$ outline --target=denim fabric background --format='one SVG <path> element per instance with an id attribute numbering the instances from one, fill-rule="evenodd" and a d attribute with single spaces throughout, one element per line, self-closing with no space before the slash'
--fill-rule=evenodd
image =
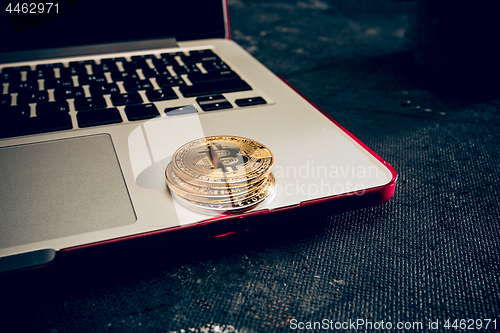
<path id="1" fill-rule="evenodd" d="M 247 235 L 196 243 L 188 242 L 176 248 L 174 258 L 159 250 L 149 256 L 133 257 L 128 261 L 110 258 L 103 264 L 64 268 L 56 274 L 43 271 L 1 278 L 0 332 L 270 332 L 307 331 L 291 328 L 291 323 L 331 320 L 339 323 L 360 319 L 375 322 L 421 322 L 426 331 L 430 321 L 439 321 L 440 329 L 447 319 L 494 319 L 500 328 L 500 228 L 499 223 L 500 171 L 500 99 L 496 96 L 469 93 L 435 81 L 415 67 L 413 43 L 416 2 L 383 0 L 287 0 L 267 1 L 229 0 L 232 38 L 276 74 L 283 77 L 398 170 L 399 178 L 394 198 L 384 205 L 338 214 L 324 214 L 313 220 L 298 221 L 301 227 L 267 235 Z"/>

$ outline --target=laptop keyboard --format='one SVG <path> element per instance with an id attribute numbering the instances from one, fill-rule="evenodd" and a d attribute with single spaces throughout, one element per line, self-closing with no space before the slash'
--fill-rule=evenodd
<path id="1" fill-rule="evenodd" d="M 182 52 L 166 53 L 159 55 L 150 54 L 137 56 L 132 56 L 129 60 L 123 57 L 102 59 L 97 62 L 93 60 L 78 61 L 67 64 L 55 63 L 37 65 L 35 70 L 28 66 L 3 68 L 0 74 L 1 89 L 0 102 L 0 111 L 3 118 L 0 127 L 0 138 L 72 129 L 74 125 L 69 112 L 74 107 L 78 128 L 83 128 L 124 122 L 117 107 L 123 106 L 128 121 L 135 121 L 157 117 L 161 112 L 168 113 L 178 108 L 158 109 L 154 102 L 194 97 L 204 111 L 225 109 L 234 107 L 221 94 L 253 89 L 210 49 L 190 51 L 189 55 Z M 258 97 L 236 100 L 235 104 L 239 107 L 267 103 L 263 98 Z M 178 87 L 181 97 L 174 91 L 173 87 Z"/>

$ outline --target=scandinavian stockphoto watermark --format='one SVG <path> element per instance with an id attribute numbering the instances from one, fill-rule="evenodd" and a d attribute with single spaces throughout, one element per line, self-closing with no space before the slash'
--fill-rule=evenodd
<path id="1" fill-rule="evenodd" d="M 354 161 L 349 165 L 319 165 L 312 161 L 307 160 L 305 163 L 299 166 L 293 165 L 282 166 L 277 164 L 273 169 L 273 173 L 277 180 L 275 192 L 279 195 L 283 194 L 288 196 L 297 195 L 301 195 L 310 197 L 330 195 L 344 193 L 353 193 L 357 195 L 363 195 L 367 187 L 368 180 L 377 179 L 379 176 L 380 169 L 376 166 L 355 165 Z"/>
<path id="2" fill-rule="evenodd" d="M 304 158 L 297 163 L 296 159 L 291 163 L 275 163 L 271 171 L 276 179 L 274 193 L 279 196 L 293 196 L 300 197 L 300 200 L 349 193 L 359 195 L 363 195 L 368 187 L 373 186 L 375 180 L 384 178 L 384 173 L 381 168 L 374 163 L 369 161 L 349 160 L 343 157 L 336 160 L 332 157 L 329 163 L 328 159 L 319 160 Z M 166 189 L 164 171 L 169 159 L 178 148 L 188 142 L 205 136 L 200 117 L 193 106 L 191 109 L 183 108 L 175 111 L 187 113 L 174 117 L 163 116 L 148 120 L 130 133 L 128 140 L 130 157 L 132 169 L 137 185 L 149 189 Z M 179 128 L 190 128 L 190 131 L 180 131 Z M 176 134 L 172 138 L 172 133 Z"/>

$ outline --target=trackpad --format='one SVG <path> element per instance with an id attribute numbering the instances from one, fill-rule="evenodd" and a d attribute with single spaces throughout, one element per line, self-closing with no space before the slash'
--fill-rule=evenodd
<path id="1" fill-rule="evenodd" d="M 0 248 L 8 247 L 127 225 L 135 222 L 136 218 L 110 136 L 104 134 L 99 135 L 0 148 L 0 210 L 2 214 L 0 229 Z"/>

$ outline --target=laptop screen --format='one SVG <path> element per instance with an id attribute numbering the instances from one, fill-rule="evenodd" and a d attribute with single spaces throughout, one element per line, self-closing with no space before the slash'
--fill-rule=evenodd
<path id="1" fill-rule="evenodd" d="M 159 39 L 174 37 L 178 40 L 188 40 L 210 38 L 225 38 L 225 30 L 223 0 L 205 0 L 201 1 L 191 0 L 174 1 L 142 0 L 135 1 L 111 0 L 46 0 L 46 2 L 38 1 L 25 2 L 7 1 L 0 2 L 0 52 L 9 52 L 38 49 L 97 44 L 138 40 Z"/>

